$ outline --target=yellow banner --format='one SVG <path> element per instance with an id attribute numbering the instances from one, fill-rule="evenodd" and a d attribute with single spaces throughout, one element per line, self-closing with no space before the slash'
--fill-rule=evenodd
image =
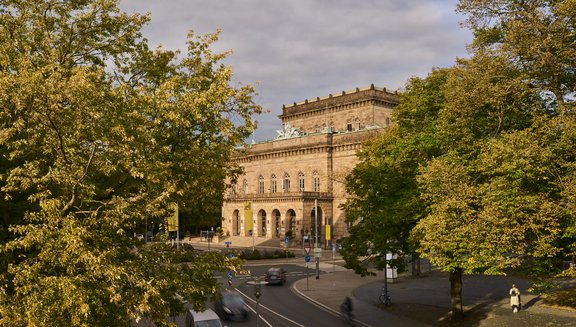
<path id="1" fill-rule="evenodd" d="M 332 235 L 331 234 L 331 225 L 326 225 L 325 228 L 326 228 L 325 237 L 326 240 L 330 240 Z"/>
<path id="2" fill-rule="evenodd" d="M 169 232 L 173 232 L 178 231 L 179 224 L 178 213 L 178 204 L 173 204 L 174 214 L 168 217 L 168 230 Z"/>
<path id="3" fill-rule="evenodd" d="M 247 234 L 249 230 L 252 230 L 253 222 L 252 204 L 249 200 L 244 203 L 244 227 Z"/>

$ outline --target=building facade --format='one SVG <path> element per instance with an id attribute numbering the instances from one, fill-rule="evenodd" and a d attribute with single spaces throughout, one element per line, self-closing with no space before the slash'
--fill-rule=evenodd
<path id="1" fill-rule="evenodd" d="M 368 88 L 350 91 L 284 106 L 280 116 L 283 126 L 274 140 L 253 144 L 236 155 L 235 159 L 245 172 L 225 195 L 222 211 L 222 228 L 231 235 L 250 237 L 283 238 L 287 236 L 297 241 L 308 240 L 312 243 L 316 240 L 322 246 L 329 246 L 331 242 L 346 235 L 345 213 L 339 207 L 347 199 L 343 181 L 358 161 L 356 155 L 364 140 L 384 131 L 391 123 L 392 110 L 399 102 L 398 94 L 372 85 Z"/>

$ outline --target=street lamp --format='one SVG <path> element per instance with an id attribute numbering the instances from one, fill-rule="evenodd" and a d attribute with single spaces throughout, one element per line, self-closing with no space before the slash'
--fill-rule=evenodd
<path id="1" fill-rule="evenodd" d="M 247 282 L 247 284 L 254 285 L 254 295 L 256 298 L 256 327 L 260 326 L 259 325 L 259 299 L 261 295 L 261 285 L 265 285 L 269 283 L 265 281 L 260 281 L 260 279 L 256 277 L 256 280 Z"/>
<path id="2" fill-rule="evenodd" d="M 315 214 L 315 250 L 314 248 L 316 267 L 316 279 L 319 279 L 319 259 L 318 240 L 318 211 L 317 213 L 318 208 L 317 203 L 317 199 L 315 199 L 315 206 L 314 210 Z"/>

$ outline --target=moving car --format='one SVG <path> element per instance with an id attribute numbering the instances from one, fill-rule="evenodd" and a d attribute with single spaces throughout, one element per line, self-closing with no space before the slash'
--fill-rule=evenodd
<path id="1" fill-rule="evenodd" d="M 232 291 L 227 291 L 223 293 L 220 300 L 215 302 L 214 305 L 216 313 L 224 320 L 243 320 L 248 318 L 248 308 L 243 298 L 239 293 Z"/>
<path id="2" fill-rule="evenodd" d="M 221 320 L 218 316 L 214 311 L 210 309 L 206 309 L 205 311 L 201 312 L 194 311 L 193 309 L 189 309 L 186 314 L 185 323 L 185 327 L 223 327 Z"/>
<path id="3" fill-rule="evenodd" d="M 266 273 L 265 277 L 265 281 L 269 283 L 267 285 L 275 284 L 279 284 L 282 285 L 286 283 L 286 273 L 284 269 L 282 268 L 270 268 Z"/>

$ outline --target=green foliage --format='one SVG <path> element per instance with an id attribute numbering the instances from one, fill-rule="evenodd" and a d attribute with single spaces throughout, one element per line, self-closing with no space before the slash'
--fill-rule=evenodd
<path id="1" fill-rule="evenodd" d="M 536 61 L 548 58 L 536 48 L 533 54 L 523 53 L 526 39 L 535 40 L 526 27 L 528 21 L 545 34 L 539 37 L 548 39 L 556 35 L 554 20 L 563 18 L 533 15 L 536 9 L 553 12 L 559 8 L 545 7 L 551 2 L 535 1 L 532 6 L 512 1 L 471 1 L 461 1 L 459 8 L 471 12 L 469 23 L 476 28 L 478 35 L 501 34 L 501 38 L 479 38 L 475 40 L 473 57 L 468 60 L 460 60 L 449 77 L 445 91 L 447 108 L 441 111 L 438 132 L 443 143 L 450 145 L 446 152 L 421 168 L 418 180 L 423 190 L 423 197 L 428 203 L 429 215 L 421 220 L 412 235 L 420 242 L 420 252 L 447 272 L 462 267 L 465 273 L 503 273 L 504 268 L 530 264 L 535 267 L 531 271 L 540 275 L 554 269 L 535 269 L 551 258 L 565 258 L 574 254 L 574 197 L 566 192 L 574 191 L 574 115 L 565 111 L 575 106 L 569 95 L 575 90 L 573 72 L 562 72 L 564 82 L 554 81 L 538 70 Z M 558 60 L 562 62 L 573 55 L 569 50 Z M 550 19 L 546 28 L 540 25 L 539 19 Z M 561 32 L 574 36 L 574 28 Z M 526 14 L 531 18 L 526 21 L 517 21 Z"/>
<path id="2" fill-rule="evenodd" d="M 571 308 L 576 310 L 576 289 L 569 290 L 560 290 L 552 292 L 542 295 L 545 304 L 551 305 Z"/>
<path id="3" fill-rule="evenodd" d="M 558 271 L 558 263 L 573 257 L 576 253 L 576 105 L 576 47 L 576 1 L 544 0 L 527 1 L 461 0 L 458 6 L 460 12 L 468 15 L 467 23 L 475 35 L 470 59 L 458 59 L 453 67 L 442 71 L 434 70 L 425 80 L 411 79 L 400 106 L 395 109 L 395 126 L 359 154 L 360 162 L 346 181 L 347 190 L 353 197 L 344 205 L 348 220 L 353 226 L 344 242 L 343 254 L 349 267 L 364 275 L 371 261 L 387 252 L 417 252 L 451 275 L 452 304 L 461 303 L 461 273 L 503 274 L 511 267 L 526 266 L 532 274 L 542 276 Z M 456 317 L 461 313 L 461 306 L 455 305 L 452 310 Z M 567 270 L 565 275 L 574 277 L 574 270 Z"/>
<path id="4" fill-rule="evenodd" d="M 133 233 L 148 218 L 162 220 L 171 215 L 171 203 L 178 202 L 182 208 L 196 206 L 202 212 L 215 212 L 220 205 L 224 188 L 224 176 L 239 173 L 229 157 L 256 126 L 251 117 L 262 110 L 251 100 L 255 90 L 250 86 L 231 87 L 232 70 L 220 63 L 227 54 L 211 53 L 211 44 L 217 40 L 218 33 L 199 37 L 189 33 L 186 53 L 150 49 L 139 32 L 149 17 L 119 12 L 115 0 L 57 1 L 5 0 L 0 7 L 0 134 L 2 207 L 12 214 L 3 218 L 0 276 L 0 325 L 7 326 L 125 326 L 142 317 L 149 317 L 159 325 L 165 325 L 168 313 L 184 310 L 176 292 L 197 307 L 203 306 L 206 298 L 217 291 L 218 285 L 212 275 L 213 271 L 238 269 L 239 262 L 214 253 L 202 255 L 178 252 L 162 243 L 146 245 L 133 238 Z M 157 239 L 167 239 L 163 231 Z"/>
<path id="5" fill-rule="evenodd" d="M 352 225 L 349 236 L 344 239 L 341 252 L 346 262 L 346 266 L 363 275 L 369 274 L 368 267 L 373 266 L 382 268 L 381 256 L 388 252 L 412 254 L 415 246 L 409 243 L 409 233 L 413 226 L 425 213 L 424 203 L 420 198 L 420 191 L 416 182 L 418 167 L 439 153 L 440 144 L 435 136 L 438 113 L 444 105 L 444 98 L 441 91 L 446 81 L 447 71 L 439 69 L 432 72 L 426 79 L 412 78 L 407 85 L 407 92 L 401 96 L 401 104 L 394 109 L 394 120 L 398 123 L 380 137 L 365 145 L 359 155 L 360 162 L 346 179 L 346 189 L 351 196 L 344 205 L 347 221 Z"/>
<path id="6" fill-rule="evenodd" d="M 549 293 L 560 288 L 560 286 L 556 283 L 550 281 L 544 280 L 540 280 L 533 282 L 531 286 L 528 290 L 531 294 L 541 295 Z"/>

